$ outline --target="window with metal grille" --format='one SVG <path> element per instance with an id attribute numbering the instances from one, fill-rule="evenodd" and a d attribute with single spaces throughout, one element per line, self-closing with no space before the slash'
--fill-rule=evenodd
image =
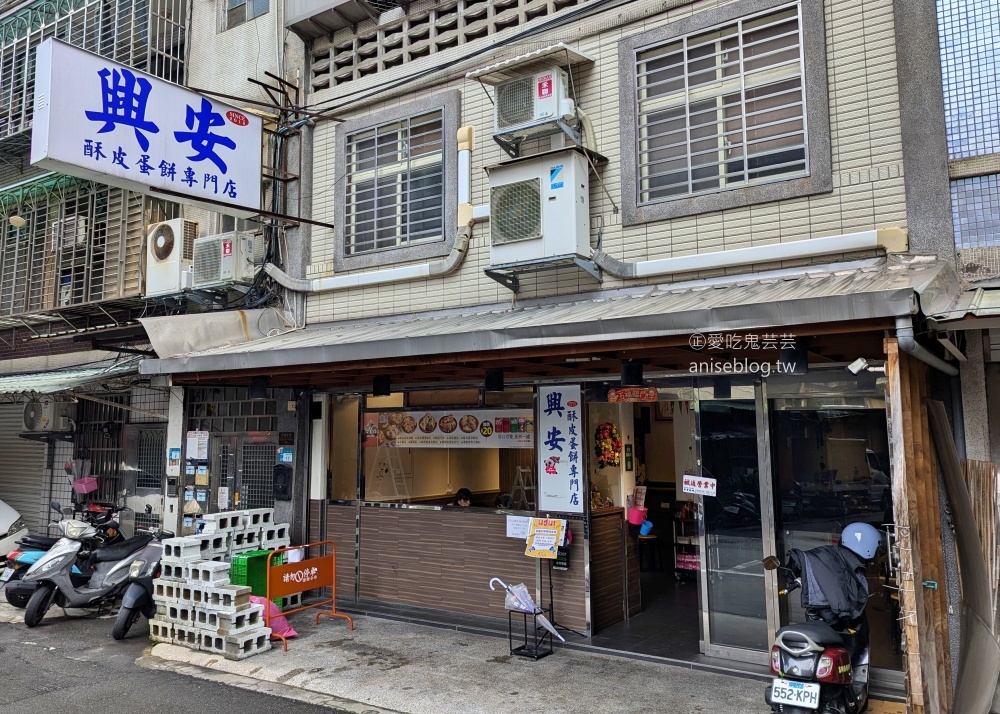
<path id="1" fill-rule="evenodd" d="M 161 427 L 152 429 L 140 429 L 138 433 L 137 467 L 136 488 L 145 488 L 158 489 L 162 486 L 165 468 L 164 461 L 165 454 L 164 439 L 164 431 Z"/>
<path id="2" fill-rule="evenodd" d="M 733 22 L 636 51 L 638 202 L 644 204 L 808 175 L 808 166 L 803 56 L 799 5 L 795 5 Z"/>
<path id="3" fill-rule="evenodd" d="M 346 200 L 345 255 L 355 255 L 443 239 L 444 201 L 444 118 L 441 109 L 348 134 L 346 142 Z"/>
<path id="4" fill-rule="evenodd" d="M 269 11 L 269 0 L 225 0 L 225 6 L 226 18 L 225 29 L 231 29 L 245 23 L 250 20 L 265 14 Z"/>
<path id="5" fill-rule="evenodd" d="M 270 508 L 274 506 L 273 480 L 273 471 L 275 464 L 275 446 L 272 444 L 244 443 L 242 447 L 242 493 L 241 508 Z"/>

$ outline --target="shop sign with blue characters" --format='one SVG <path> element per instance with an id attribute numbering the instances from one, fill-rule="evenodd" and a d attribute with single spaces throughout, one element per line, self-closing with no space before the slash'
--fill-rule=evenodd
<path id="1" fill-rule="evenodd" d="M 580 386 L 555 386 L 538 388 L 537 444 L 539 484 L 538 510 L 542 512 L 580 513 L 584 512 L 581 415 L 582 411 L 582 399 Z"/>
<path id="2" fill-rule="evenodd" d="M 252 215 L 260 209 L 262 123 L 260 117 L 51 38 L 37 48 L 35 103 L 31 158 L 34 165 L 140 192 L 156 188 L 185 194 L 189 203 L 202 205 L 236 215 Z M 207 201 L 220 202 L 232 207 L 231 211 Z"/>

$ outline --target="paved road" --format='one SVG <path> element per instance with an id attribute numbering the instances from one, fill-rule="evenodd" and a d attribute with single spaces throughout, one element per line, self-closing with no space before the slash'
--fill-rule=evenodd
<path id="1" fill-rule="evenodd" d="M 320 697 L 311 703 L 291 700 L 262 693 L 262 683 L 233 677 L 212 681 L 181 674 L 183 670 L 143 654 L 152 643 L 146 637 L 146 621 L 142 619 L 128 639 L 117 643 L 110 637 L 111 619 L 91 617 L 50 619 L 51 615 L 39 626 L 30 630 L 21 623 L 0 622 L 0 714 L 50 714 L 57 711 L 117 714 L 155 712 L 208 712 L 212 714 L 321 714 L 349 714 L 346 710 L 332 707 Z M 187 671 L 197 676 L 205 676 L 203 672 Z"/>

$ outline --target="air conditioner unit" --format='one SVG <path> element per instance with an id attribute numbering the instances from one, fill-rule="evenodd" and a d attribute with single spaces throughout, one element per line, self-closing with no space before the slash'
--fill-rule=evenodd
<path id="1" fill-rule="evenodd" d="M 151 296 L 175 294 L 191 287 L 191 269 L 193 253 L 193 245 L 198 233 L 198 222 L 181 219 L 175 219 L 151 225 L 146 240 L 145 296 Z"/>
<path id="2" fill-rule="evenodd" d="M 193 287 L 197 289 L 228 283 L 251 283 L 259 269 L 263 267 L 264 253 L 264 238 L 251 233 L 231 232 L 195 239 L 193 251 Z"/>
<path id="3" fill-rule="evenodd" d="M 26 431 L 70 431 L 73 427 L 73 418 L 75 414 L 75 405 L 69 402 L 57 402 L 47 399 L 29 401 L 25 404 L 23 414 L 23 423 Z"/>
<path id="4" fill-rule="evenodd" d="M 591 258 L 589 218 L 589 166 L 586 157 L 576 151 L 567 150 L 496 166 L 489 170 L 490 204 L 491 264 L 497 266 L 547 258 L 579 256 L 587 260 Z"/>
<path id="5" fill-rule="evenodd" d="M 574 101 L 569 97 L 567 73 L 555 65 L 544 70 L 506 80 L 496 86 L 494 108 L 494 134 L 514 134 L 522 137 L 549 131 L 554 121 L 561 117 L 574 114 Z"/>

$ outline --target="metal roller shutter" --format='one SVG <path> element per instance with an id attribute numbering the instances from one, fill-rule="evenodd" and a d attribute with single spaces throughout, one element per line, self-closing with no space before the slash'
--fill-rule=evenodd
<path id="1" fill-rule="evenodd" d="M 34 533 L 47 534 L 42 508 L 48 492 L 45 486 L 45 468 L 46 444 L 21 438 L 17 435 L 24 430 L 23 419 L 23 405 L 0 405 L 0 499 L 18 511 L 25 520 L 30 531 Z"/>

